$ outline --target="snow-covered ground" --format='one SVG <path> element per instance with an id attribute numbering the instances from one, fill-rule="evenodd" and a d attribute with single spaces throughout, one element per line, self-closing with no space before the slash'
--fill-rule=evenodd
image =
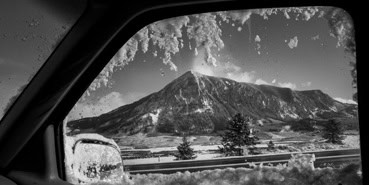
<path id="1" fill-rule="evenodd" d="M 170 162 L 175 161 L 175 157 L 173 156 L 169 156 L 171 157 L 160 157 L 160 159 L 158 158 L 151 158 L 137 159 L 123 160 L 124 165 L 142 164 L 154 163 L 163 162 Z M 196 154 L 197 156 L 197 160 L 209 159 L 216 158 L 222 156 L 221 154 L 212 154 L 206 153 L 204 154 Z"/>
<path id="2" fill-rule="evenodd" d="M 193 148 L 195 152 L 196 151 L 203 151 L 214 150 L 218 150 L 219 148 L 217 147 L 222 147 L 222 145 L 191 145 L 191 148 Z M 158 148 L 140 149 L 134 149 L 136 151 L 146 151 L 150 150 L 152 153 L 166 151 L 177 151 L 177 147 L 156 147 Z M 275 146 L 284 146 L 288 144 L 286 143 L 297 143 L 302 141 L 287 141 L 285 142 L 279 142 L 275 143 Z M 254 145 L 256 146 L 254 147 L 261 148 L 266 148 L 267 146 L 267 142 L 269 142 L 269 140 L 265 140 L 267 141 L 262 141 L 262 143 Z M 132 149 L 128 149 L 131 150 L 133 150 Z"/>
<path id="3" fill-rule="evenodd" d="M 343 141 L 343 145 L 337 145 L 326 143 L 322 140 L 323 141 L 317 141 L 310 143 L 304 143 L 301 141 L 293 141 L 275 142 L 275 150 L 271 151 L 263 151 L 270 154 L 275 153 L 295 152 L 312 151 L 332 149 L 355 148 L 360 148 L 359 135 L 347 135 Z M 221 154 L 207 152 L 210 150 L 216 150 L 222 145 L 209 145 L 205 146 L 201 145 L 192 145 L 191 147 L 198 152 L 197 155 L 199 157 L 195 158 L 199 160 L 204 159 L 210 159 L 220 157 L 223 155 Z M 154 158 L 134 159 L 124 160 L 124 164 L 126 165 L 139 164 L 152 163 L 165 162 L 169 162 L 174 161 L 175 157 L 171 156 L 169 157 L 161 157 L 159 162 L 159 158 Z M 178 149 L 175 147 L 157 147 L 159 148 L 142 149 L 145 150 L 149 150 L 154 153 L 154 152 L 169 151 L 175 151 Z M 261 144 L 256 145 L 256 147 L 264 148 L 268 147 L 266 143 L 270 140 L 261 141 Z M 279 149 L 278 146 L 286 146 L 286 149 Z"/>
<path id="4" fill-rule="evenodd" d="M 221 145 L 206 145 L 208 146 L 200 145 L 191 145 L 191 148 L 193 148 L 195 152 L 196 151 L 201 151 L 214 150 L 218 150 L 218 146 L 220 147 Z M 177 147 L 160 147 L 156 148 L 151 148 L 146 150 L 150 150 L 153 154 L 154 152 L 169 151 L 177 151 Z"/>
<path id="5" fill-rule="evenodd" d="M 217 147 L 222 147 L 222 145 L 191 145 L 191 148 L 193 148 L 195 152 L 196 151 L 203 151 L 214 150 L 218 150 L 219 148 Z M 144 151 L 150 150 L 152 153 L 166 151 L 177 151 L 177 147 L 160 147 L 156 148 L 142 149 L 140 150 L 146 150 Z M 261 147 L 259 148 L 267 147 L 267 144 L 258 144 L 254 146 L 257 147 Z M 140 149 L 136 150 L 139 151 Z M 279 144 L 282 145 L 284 144 Z"/>
<path id="6" fill-rule="evenodd" d="M 356 148 L 360 148 L 360 139 L 358 135 L 347 135 L 343 141 L 344 144 L 350 147 Z"/>

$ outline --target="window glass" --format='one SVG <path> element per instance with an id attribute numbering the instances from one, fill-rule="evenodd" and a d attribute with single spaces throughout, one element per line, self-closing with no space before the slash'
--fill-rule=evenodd
<path id="1" fill-rule="evenodd" d="M 311 184 L 361 183 L 360 150 L 358 116 L 358 106 L 356 100 L 356 53 L 353 24 L 349 15 L 342 9 L 331 7 L 302 7 L 222 11 L 177 17 L 155 22 L 142 28 L 125 43 L 96 78 L 65 119 L 66 172 L 71 182 L 91 182 L 83 174 L 99 173 L 100 166 L 93 163 L 94 172 L 88 160 L 78 161 L 72 151 L 73 143 L 83 137 L 104 138 L 107 142 L 119 147 L 124 171 L 124 181 L 135 184 L 242 184 L 246 182 L 276 182 Z M 273 165 L 259 174 L 259 162 Z M 89 170 L 78 170 L 76 165 Z"/>
<path id="2" fill-rule="evenodd" d="M 86 1 L 67 1 L 69 2 L 31 0 L 27 1 L 17 0 L 2 0 L 0 3 L 0 120 L 17 98 L 46 60 L 57 45 L 70 29 L 77 19 L 82 13 Z"/>

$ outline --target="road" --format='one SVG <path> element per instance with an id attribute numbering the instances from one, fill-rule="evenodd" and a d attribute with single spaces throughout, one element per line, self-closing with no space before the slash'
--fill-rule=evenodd
<path id="1" fill-rule="evenodd" d="M 132 174 L 163 173 L 168 174 L 171 173 L 189 171 L 191 172 L 211 169 L 215 169 L 231 167 L 235 168 L 238 167 L 250 167 L 250 163 L 259 164 L 261 163 L 266 164 L 276 165 L 282 163 L 287 163 L 291 156 L 291 154 L 296 154 L 297 152 L 289 153 L 267 155 L 259 155 L 244 157 L 232 157 L 220 158 L 201 160 L 194 160 L 180 161 L 157 163 L 145 164 L 129 165 L 125 165 L 125 171 L 129 171 L 131 175 Z M 330 150 L 310 152 L 302 152 L 308 154 L 315 154 L 316 161 L 313 163 L 317 167 L 321 167 L 325 163 L 340 163 L 348 161 L 360 161 L 360 149 L 347 149 L 343 150 Z"/>

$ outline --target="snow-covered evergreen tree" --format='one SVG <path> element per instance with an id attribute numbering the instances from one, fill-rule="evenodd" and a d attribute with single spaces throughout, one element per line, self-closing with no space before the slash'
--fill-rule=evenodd
<path id="1" fill-rule="evenodd" d="M 183 143 L 182 143 L 177 147 L 178 153 L 176 156 L 176 160 L 186 160 L 195 159 L 197 157 L 194 152 L 194 150 L 195 149 L 191 148 L 191 143 L 188 141 L 186 136 L 184 135 L 182 139 Z"/>
<path id="2" fill-rule="evenodd" d="M 250 117 L 245 117 L 238 113 L 228 122 L 227 127 L 225 132 L 222 136 L 222 143 L 223 147 L 219 148 L 221 149 L 219 150 L 227 156 L 241 156 L 242 154 L 242 146 L 246 146 L 251 149 L 254 149 L 254 145 L 258 143 L 259 138 L 257 137 L 252 133 L 253 131 L 250 127 L 249 123 L 250 124 L 252 120 Z"/>

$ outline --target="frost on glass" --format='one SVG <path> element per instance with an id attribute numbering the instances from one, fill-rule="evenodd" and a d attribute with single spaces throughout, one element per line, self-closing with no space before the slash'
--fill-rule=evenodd
<path id="1" fill-rule="evenodd" d="M 69 182 L 77 184 L 78 183 L 90 183 L 99 181 L 112 183 L 121 181 L 123 173 L 123 165 L 121 157 L 120 159 L 119 149 L 118 145 L 112 139 L 108 139 L 104 137 L 97 134 L 81 134 L 76 136 L 66 137 L 64 139 L 65 161 L 64 161 L 67 177 Z M 81 143 L 85 140 L 91 140 L 103 142 L 111 145 L 96 144 L 91 142 L 89 143 Z"/>
<path id="2" fill-rule="evenodd" d="M 114 56 L 90 86 L 85 95 L 89 95 L 90 91 L 93 91 L 103 86 L 107 87 L 110 79 L 114 71 L 121 69 L 130 62 L 134 60 L 139 44 L 143 53 L 147 53 L 149 41 L 163 51 L 163 56 L 159 56 L 164 64 L 168 65 L 171 70 L 177 71 L 177 65 L 171 60 L 172 55 L 178 53 L 183 46 L 182 34 L 186 34 L 190 40 L 195 42 L 194 46 L 189 43 L 190 50 L 193 48 L 195 53 L 202 47 L 205 51 L 204 60 L 210 65 L 216 66 L 217 62 L 213 55 L 213 50 L 221 50 L 224 46 L 222 38 L 222 31 L 219 27 L 223 22 L 228 23 L 232 21 L 239 25 L 238 30 L 242 30 L 242 26 L 247 26 L 247 21 L 252 14 L 259 15 L 265 19 L 274 14 L 282 13 L 286 19 L 291 19 L 290 13 L 294 15 L 292 19 L 304 21 L 309 21 L 313 16 L 323 18 L 328 20 L 332 36 L 337 38 L 337 46 L 342 46 L 351 56 L 356 57 L 356 48 L 354 36 L 353 24 L 351 18 L 344 10 L 336 8 L 318 7 L 304 7 L 300 8 L 280 8 L 260 9 L 236 11 L 226 11 L 200 14 L 178 17 L 159 21 L 146 26 L 139 31 L 123 45 L 123 46 Z M 291 48 L 296 47 L 298 42 L 297 37 L 293 37 L 288 44 Z M 260 37 L 256 36 L 255 42 L 260 42 Z M 356 69 L 353 70 L 353 77 L 356 77 Z M 157 57 L 157 51 L 154 51 L 153 57 Z M 352 66 L 355 68 L 355 60 L 352 60 Z M 356 79 L 354 79 L 352 84 L 356 84 Z"/>
<path id="3" fill-rule="evenodd" d="M 59 6 L 56 11 L 52 9 L 52 4 L 49 8 L 48 2 L 26 1 L 19 1 L 5 0 L 0 2 L 0 119 L 2 118 L 25 88 L 49 56 L 73 25 L 83 10 L 84 1 L 80 1 L 76 3 L 71 3 L 66 6 L 69 10 L 64 10 Z"/>

